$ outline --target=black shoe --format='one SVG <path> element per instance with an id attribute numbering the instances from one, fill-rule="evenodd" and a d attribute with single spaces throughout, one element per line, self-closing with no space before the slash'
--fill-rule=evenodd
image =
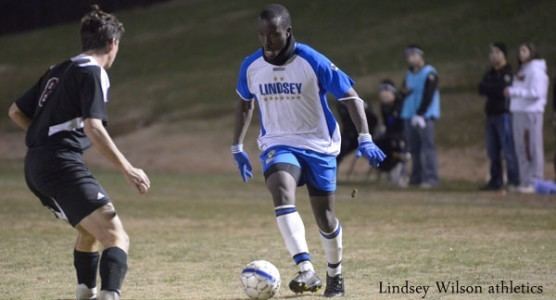
<path id="1" fill-rule="evenodd" d="M 324 292 L 324 297 L 340 297 L 345 295 L 344 284 L 344 280 L 342 274 L 336 275 L 338 276 L 330 277 L 327 273 L 327 283 L 326 288 Z"/>
<path id="2" fill-rule="evenodd" d="M 478 189 L 481 191 L 499 191 L 503 188 L 501 186 L 497 186 L 489 184 L 487 184 L 482 186 Z"/>
<path id="3" fill-rule="evenodd" d="M 322 283 L 320 279 L 317 275 L 315 271 L 305 271 L 303 272 L 298 272 L 295 278 L 290 281 L 289 286 L 290 290 L 297 294 L 308 292 L 314 292 L 318 291 L 322 287 Z"/>

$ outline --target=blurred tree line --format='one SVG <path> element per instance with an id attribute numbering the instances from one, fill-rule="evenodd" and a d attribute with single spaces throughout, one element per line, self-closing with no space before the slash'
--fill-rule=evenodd
<path id="1" fill-rule="evenodd" d="M 18 32 L 78 20 L 89 10 L 92 4 L 98 4 L 103 10 L 110 12 L 140 6 L 146 6 L 169 0 L 0 0 L 0 35 Z"/>

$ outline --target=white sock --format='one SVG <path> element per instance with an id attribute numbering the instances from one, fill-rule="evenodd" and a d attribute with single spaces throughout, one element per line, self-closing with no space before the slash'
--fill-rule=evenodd
<path id="1" fill-rule="evenodd" d="M 310 260 L 310 256 L 305 236 L 305 228 L 302 220 L 294 205 L 285 205 L 281 206 L 275 207 L 275 211 L 278 227 L 287 248 L 295 263 L 299 266 L 301 271 L 315 270 Z"/>
<path id="2" fill-rule="evenodd" d="M 321 231 L 321 239 L 324 250 L 328 264 L 327 272 L 329 276 L 333 277 L 341 274 L 342 270 L 342 264 L 341 266 L 343 250 L 342 239 L 342 227 L 337 219 L 337 224 L 335 229 L 331 233 L 326 233 Z"/>
<path id="3" fill-rule="evenodd" d="M 84 284 L 78 284 L 76 288 L 76 299 L 79 300 L 83 300 L 96 299 L 97 297 L 97 292 L 96 287 L 94 288 L 89 288 Z"/>
<path id="4" fill-rule="evenodd" d="M 98 300 L 120 300 L 120 294 L 117 292 L 113 291 L 101 290 L 99 294 Z"/>

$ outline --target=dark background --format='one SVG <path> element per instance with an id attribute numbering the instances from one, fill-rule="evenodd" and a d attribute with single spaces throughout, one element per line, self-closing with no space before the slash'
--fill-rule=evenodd
<path id="1" fill-rule="evenodd" d="M 79 20 L 90 8 L 92 4 L 98 4 L 104 11 L 111 12 L 133 7 L 142 6 L 148 6 L 159 2 L 163 2 L 168 0 L 100 0 L 96 1 L 86 0 L 0 0 L 0 35 L 2 35 L 24 31 L 71 21 Z"/>

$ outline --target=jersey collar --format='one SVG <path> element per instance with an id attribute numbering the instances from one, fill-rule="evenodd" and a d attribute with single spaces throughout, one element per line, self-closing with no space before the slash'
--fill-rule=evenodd
<path id="1" fill-rule="evenodd" d="M 268 59 L 264 54 L 264 50 L 260 50 L 263 51 L 263 57 L 265 61 L 273 65 L 280 66 L 285 64 L 286 63 L 294 56 L 296 43 L 292 33 L 288 39 L 286 46 L 280 52 L 276 57 L 272 59 Z"/>

